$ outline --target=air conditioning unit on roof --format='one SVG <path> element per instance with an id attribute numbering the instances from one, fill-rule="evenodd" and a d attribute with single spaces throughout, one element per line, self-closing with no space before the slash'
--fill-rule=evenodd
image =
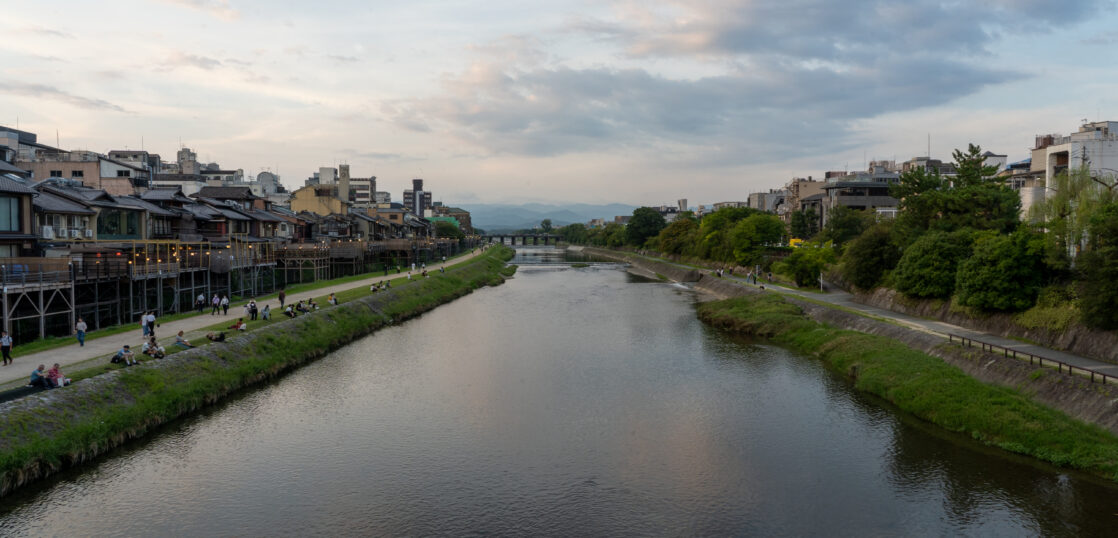
<path id="1" fill-rule="evenodd" d="M 48 225 L 41 226 L 41 236 L 45 239 L 54 239 L 55 236 L 53 227 Z"/>

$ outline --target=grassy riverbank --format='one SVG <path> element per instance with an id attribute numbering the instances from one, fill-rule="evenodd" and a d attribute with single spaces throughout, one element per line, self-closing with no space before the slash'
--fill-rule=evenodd
<path id="1" fill-rule="evenodd" d="M 90 378 L 66 388 L 46 392 L 5 404 L 0 415 L 0 496 L 25 483 L 89 459 L 166 422 L 213 403 L 235 391 L 301 365 L 385 325 L 408 319 L 481 287 L 501 283 L 506 261 L 512 257 L 511 249 L 498 247 L 443 273 L 293 319 L 280 321 L 221 343 L 183 351 L 160 360 Z"/>
<path id="2" fill-rule="evenodd" d="M 961 433 L 985 444 L 1061 466 L 1075 468 L 1118 481 L 1118 438 L 1101 428 L 1075 420 L 1058 411 L 1036 403 L 1016 390 L 984 384 L 939 359 L 909 348 L 888 338 L 825 326 L 809 319 L 795 306 L 774 295 L 758 296 L 705 303 L 699 307 L 699 318 L 716 327 L 739 333 L 769 338 L 777 343 L 816 357 L 835 370 L 850 375 L 856 388 L 884 398 L 902 410 L 951 431 Z"/>

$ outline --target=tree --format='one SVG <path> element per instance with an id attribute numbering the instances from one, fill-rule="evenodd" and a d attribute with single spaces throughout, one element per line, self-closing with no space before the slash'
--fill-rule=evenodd
<path id="1" fill-rule="evenodd" d="M 956 175 L 952 182 L 956 188 L 962 188 L 990 183 L 998 171 L 997 165 L 985 165 L 986 156 L 982 154 L 981 146 L 969 144 L 966 152 L 957 149 L 952 152 L 955 163 Z"/>
<path id="2" fill-rule="evenodd" d="M 774 270 L 793 278 L 798 286 L 802 287 L 814 284 L 828 264 L 834 263 L 836 256 L 834 250 L 829 244 L 821 245 L 815 243 L 805 245 L 797 249 L 785 260 L 774 264 Z"/>
<path id="3" fill-rule="evenodd" d="M 796 211 L 791 214 L 789 234 L 790 232 L 791 237 L 805 240 L 815 236 L 818 232 L 818 216 L 812 208 L 807 210 Z"/>
<path id="4" fill-rule="evenodd" d="M 626 242 L 631 245 L 638 246 L 643 246 L 648 239 L 656 236 L 662 229 L 666 227 L 666 223 L 662 215 L 654 209 L 647 207 L 642 207 L 635 210 L 626 228 Z"/>
<path id="5" fill-rule="evenodd" d="M 556 230 L 556 233 L 562 237 L 566 242 L 574 244 L 582 244 L 586 243 L 589 235 L 588 231 L 585 225 L 580 223 L 574 223 L 560 228 Z"/>
<path id="6" fill-rule="evenodd" d="M 964 305 L 990 311 L 1018 311 L 1030 308 L 1035 302 L 1038 293 L 1044 282 L 1046 274 L 1044 263 L 1044 243 L 1041 235 L 1025 230 L 1020 230 L 1008 235 L 1000 235 L 993 232 L 986 232 L 977 237 L 971 257 L 961 263 L 957 272 L 955 285 L 959 302 Z"/>
<path id="7" fill-rule="evenodd" d="M 935 231 L 925 234 L 905 249 L 892 275 L 893 286 L 899 291 L 910 297 L 925 298 L 948 298 L 954 293 L 958 264 L 969 257 L 972 251 L 973 240 L 973 232 L 968 229 L 950 233 Z"/>
<path id="8" fill-rule="evenodd" d="M 658 250 L 665 254 L 682 254 L 685 248 L 696 242 L 700 225 L 692 218 L 682 217 L 677 217 L 674 221 L 665 227 L 659 234 L 657 238 L 658 246 Z"/>
<path id="9" fill-rule="evenodd" d="M 703 217 L 700 227 L 699 240 L 690 250 L 688 254 L 697 257 L 718 261 L 728 262 L 733 260 L 734 254 L 734 248 L 730 236 L 730 232 L 737 222 L 759 212 L 750 208 L 724 208 Z"/>
<path id="10" fill-rule="evenodd" d="M 540 228 L 543 233 L 547 234 L 552 231 L 552 223 L 551 219 L 543 219 L 540 224 Z"/>
<path id="11" fill-rule="evenodd" d="M 458 239 L 462 239 L 464 236 L 463 232 L 456 226 L 453 223 L 445 221 L 437 221 L 435 224 L 435 232 L 437 237 Z"/>
<path id="12" fill-rule="evenodd" d="M 1118 202 L 1100 206 L 1092 217 L 1089 228 L 1088 250 L 1079 256 L 1079 269 L 1081 273 L 1080 290 L 1080 305 L 1084 322 L 1093 327 L 1108 330 L 1118 329 L 1118 250 Z"/>
<path id="13" fill-rule="evenodd" d="M 836 245 L 840 245 L 856 237 L 874 223 L 874 215 L 868 211 L 852 209 L 848 207 L 839 205 L 831 210 L 828 221 L 824 226 L 822 240 L 831 241 Z"/>
<path id="14" fill-rule="evenodd" d="M 1046 263 L 1056 271 L 1063 272 L 1070 270 L 1072 256 L 1077 246 L 1083 244 L 1094 214 L 1102 208 L 1116 201 L 1115 194 L 1111 190 L 1100 189 L 1087 168 L 1075 168 L 1071 173 L 1063 172 L 1055 176 L 1046 188 L 1044 200 L 1030 207 L 1029 219 L 1043 224 L 1046 231 Z"/>
<path id="15" fill-rule="evenodd" d="M 733 260 L 738 265 L 752 265 L 760 261 L 763 251 L 767 246 L 779 243 L 785 234 L 784 223 L 775 215 L 764 213 L 755 213 L 737 222 L 729 233 L 729 239 L 732 246 Z"/>
<path id="16" fill-rule="evenodd" d="M 843 255 L 842 273 L 845 279 L 860 289 L 867 290 L 871 289 L 878 285 L 885 273 L 895 267 L 901 255 L 900 250 L 892 243 L 891 232 L 891 225 L 887 223 L 880 223 L 872 226 L 848 244 Z"/>

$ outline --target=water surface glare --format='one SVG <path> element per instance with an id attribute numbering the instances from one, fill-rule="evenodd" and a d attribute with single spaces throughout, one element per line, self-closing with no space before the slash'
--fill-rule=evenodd
<path id="1" fill-rule="evenodd" d="M 192 418 L 171 424 L 154 437 L 0 502 L 0 535 L 179 536 L 250 535 L 358 535 L 769 536 L 1108 535 L 1118 519 L 1118 488 L 982 449 L 903 417 L 876 400 L 854 392 L 846 380 L 825 370 L 818 362 L 775 347 L 733 340 L 696 321 L 693 292 L 681 286 L 641 280 L 606 265 L 564 270 L 526 265 L 508 284 L 479 291 L 416 319 L 360 340 L 284 378 Z"/>

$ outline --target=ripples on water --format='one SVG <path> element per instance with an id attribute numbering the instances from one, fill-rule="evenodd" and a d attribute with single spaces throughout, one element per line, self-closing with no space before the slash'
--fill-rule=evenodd
<path id="1" fill-rule="evenodd" d="M 519 274 L 504 286 L 483 290 L 416 319 L 365 338 L 280 380 L 195 417 L 166 427 L 159 435 L 1 503 L 0 535 L 555 535 L 582 536 L 713 535 L 803 536 L 1046 535 L 1108 535 L 1118 510 L 1114 488 L 994 454 L 897 415 L 877 400 L 852 392 L 846 381 L 809 360 L 775 347 L 730 339 L 695 321 L 692 293 L 681 287 L 635 279 L 609 265 L 556 271 L 553 256 L 521 251 Z"/>

